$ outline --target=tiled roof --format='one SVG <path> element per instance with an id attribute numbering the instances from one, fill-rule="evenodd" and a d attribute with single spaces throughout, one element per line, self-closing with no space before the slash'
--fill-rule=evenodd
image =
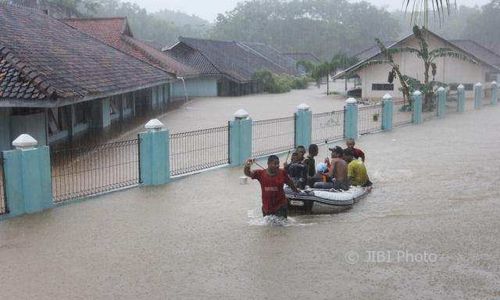
<path id="1" fill-rule="evenodd" d="M 208 76 L 215 75 L 221 75 L 221 72 L 204 56 L 197 50 L 190 47 L 182 43 L 178 43 L 167 50 L 162 51 L 167 55 L 175 59 L 180 61 L 184 64 L 188 65 L 194 68 L 202 75 Z"/>
<path id="2" fill-rule="evenodd" d="M 52 96 L 55 91 L 52 89 L 46 90 L 50 87 L 41 85 L 40 77 L 26 66 L 19 65 L 16 69 L 14 62 L 11 62 L 14 57 L 5 47 L 0 46 L 0 98 L 19 99 L 42 100 Z M 31 73 L 31 76 L 27 75 Z"/>
<path id="3" fill-rule="evenodd" d="M 116 17 L 114 18 L 100 18 L 78 19 L 63 19 L 62 21 L 71 26 L 111 46 L 137 58 L 161 68 L 168 72 L 182 76 L 194 76 L 198 74 L 197 71 L 166 55 L 160 51 L 134 38 L 127 21 L 126 17 Z"/>
<path id="4" fill-rule="evenodd" d="M 184 62 L 200 70 L 205 70 L 201 73 L 211 72 L 215 69 L 222 75 L 239 82 L 247 82 L 252 80 L 253 74 L 257 71 L 265 69 L 278 74 L 286 73 L 291 75 L 291 72 L 277 63 L 272 61 L 254 49 L 248 49 L 248 45 L 244 46 L 238 42 L 232 41 L 220 41 L 179 37 L 179 43 L 166 50 L 170 55 L 177 58 L 184 57 Z M 197 55 L 192 52 L 199 52 Z"/>
<path id="5" fill-rule="evenodd" d="M 295 75 L 297 71 L 296 61 L 292 58 L 282 54 L 276 49 L 270 46 L 263 43 L 249 42 L 239 42 L 239 45 L 245 47 L 250 50 L 254 51 L 265 58 L 269 61 L 276 64 L 282 68 L 285 69 L 288 74 Z"/>
<path id="6" fill-rule="evenodd" d="M 317 64 L 321 63 L 321 60 L 313 54 L 308 52 L 287 52 L 282 54 L 289 57 L 298 62 L 299 61 L 309 61 L 313 63 Z"/>
<path id="7" fill-rule="evenodd" d="M 93 38 L 55 19 L 35 10 L 14 6 L 3 3 L 0 6 L 0 27 L 2 31 L 0 38 L 0 46 L 4 45 L 4 57 L 10 65 L 9 68 L 14 68 L 43 91 L 47 91 L 51 95 L 59 99 L 64 98 L 88 99 L 122 92 L 135 90 L 167 82 L 169 75 L 165 72 L 104 44 Z M 28 67 L 31 71 L 27 72 Z"/>

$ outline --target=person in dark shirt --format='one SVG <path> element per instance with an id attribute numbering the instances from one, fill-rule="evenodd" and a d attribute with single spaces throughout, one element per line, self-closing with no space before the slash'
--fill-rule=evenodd
<path id="1" fill-rule="evenodd" d="M 244 174 L 249 177 L 258 180 L 261 186 L 262 196 L 262 211 L 264 216 L 273 215 L 286 218 L 288 211 L 288 203 L 283 188 L 285 183 L 295 192 L 299 192 L 292 181 L 283 169 L 279 169 L 279 158 L 275 155 L 268 156 L 267 169 L 259 170 L 251 170 L 251 166 L 255 160 L 253 159 L 248 159 L 245 164 L 244 169 Z"/>
<path id="2" fill-rule="evenodd" d="M 289 176 L 295 184 L 297 188 L 302 189 L 304 189 L 307 181 L 307 169 L 305 165 L 301 162 L 300 158 L 300 154 L 296 152 L 293 152 L 291 158 L 291 163 L 285 166 L 285 170 Z"/>
<path id="3" fill-rule="evenodd" d="M 314 177 L 316 172 L 316 169 L 315 158 L 318 154 L 318 147 L 316 144 L 312 144 L 309 146 L 307 158 L 304 161 L 304 165 L 305 165 L 307 169 L 307 173 L 308 177 Z"/>
<path id="4" fill-rule="evenodd" d="M 354 139 L 350 138 L 346 140 L 346 144 L 347 148 L 345 149 L 351 149 L 354 156 L 353 155 L 354 159 L 356 159 L 361 158 L 361 159 L 364 164 L 365 160 L 365 156 L 364 152 L 360 149 L 359 148 L 355 148 L 355 143 Z"/>

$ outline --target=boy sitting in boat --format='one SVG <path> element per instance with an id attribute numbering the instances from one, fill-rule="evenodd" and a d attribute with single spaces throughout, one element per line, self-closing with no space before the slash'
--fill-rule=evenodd
<path id="1" fill-rule="evenodd" d="M 361 158 L 361 159 L 364 164 L 365 160 L 365 156 L 364 152 L 360 149 L 359 148 L 355 148 L 355 143 L 354 139 L 350 138 L 346 140 L 346 144 L 347 148 L 343 150 L 351 149 L 353 154 L 354 159 L 358 159 Z"/>
<path id="2" fill-rule="evenodd" d="M 358 159 L 354 159 L 354 154 L 352 150 L 348 148 L 344 150 L 344 159 L 348 164 L 347 171 L 347 175 L 352 185 L 355 186 L 367 187 L 372 185 L 372 183 L 369 179 L 365 165 L 360 161 Z"/>
<path id="3" fill-rule="evenodd" d="M 284 168 L 287 173 L 294 183 L 296 187 L 300 189 L 304 189 L 307 181 L 307 168 L 302 162 L 300 158 L 300 154 L 297 152 L 293 152 L 291 158 L 291 163 L 284 166 Z"/>
<path id="4" fill-rule="evenodd" d="M 253 159 L 248 159 L 245 164 L 244 169 L 244 174 L 249 177 L 258 180 L 261 186 L 262 196 L 262 211 L 264 216 L 273 215 L 286 218 L 288 213 L 288 202 L 285 196 L 284 190 L 283 188 L 286 183 L 293 191 L 297 193 L 299 192 L 292 181 L 288 176 L 284 170 L 279 168 L 279 158 L 275 155 L 268 156 L 267 169 L 257 170 L 251 170 L 251 165 L 256 161 Z"/>
<path id="5" fill-rule="evenodd" d="M 328 149 L 331 151 L 331 157 L 329 169 L 329 173 L 328 174 L 331 179 L 333 183 L 333 189 L 338 190 L 348 190 L 350 185 L 349 180 L 347 174 L 347 163 L 343 160 L 344 150 L 340 146 L 336 146 L 336 147 Z"/>

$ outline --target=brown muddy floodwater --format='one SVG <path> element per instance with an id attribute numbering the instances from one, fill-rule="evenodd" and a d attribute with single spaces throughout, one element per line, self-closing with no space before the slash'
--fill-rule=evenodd
<path id="1" fill-rule="evenodd" d="M 286 224 L 274 225 L 259 217 L 260 190 L 257 182 L 240 185 L 241 168 L 224 168 L 187 177 L 164 186 L 131 189 L 60 207 L 41 213 L 0 222 L 0 299 L 498 299 L 500 295 L 500 130 L 500 106 L 448 116 L 441 120 L 432 120 L 421 125 L 398 128 L 391 132 L 362 136 L 357 143 L 367 154 L 367 167 L 375 187 L 372 193 L 349 210 L 342 212 L 323 210 L 321 214 L 292 216 Z M 326 147 L 321 147 L 320 157 L 326 156 Z"/>

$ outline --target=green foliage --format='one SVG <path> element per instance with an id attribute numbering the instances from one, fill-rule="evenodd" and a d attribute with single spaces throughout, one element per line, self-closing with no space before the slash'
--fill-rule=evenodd
<path id="1" fill-rule="evenodd" d="M 295 77 L 284 74 L 277 75 L 270 72 L 266 70 L 257 71 L 253 76 L 252 79 L 258 82 L 262 88 L 263 92 L 274 93 L 285 93 L 290 91 L 293 89 L 304 89 L 308 87 L 309 82 L 309 78 L 305 77 Z"/>
<path id="2" fill-rule="evenodd" d="M 405 7 L 405 11 L 408 12 L 408 9 L 411 8 L 411 18 L 410 22 L 416 25 L 420 25 L 423 27 L 428 28 L 429 22 L 429 13 L 432 11 L 438 18 L 440 22 L 444 19 L 446 11 L 448 16 L 450 14 L 451 2 L 450 0 L 403 0 L 403 4 Z M 456 1 L 453 1 L 455 5 L 456 8 Z"/>
<path id="3" fill-rule="evenodd" d="M 481 8 L 477 13 L 470 16 L 466 20 L 466 26 L 463 34 L 465 38 L 471 39 L 478 42 L 483 45 L 492 49 L 497 49 L 500 44 L 500 31 L 497 29 L 500 28 L 500 0 L 492 0 Z"/>
<path id="4" fill-rule="evenodd" d="M 398 22 L 386 10 L 378 8 L 364 1 L 355 3 L 345 0 L 330 1 L 326 0 L 293 0 L 289 1 L 273 0 L 252 0 L 238 3 L 234 10 L 218 15 L 210 38 L 226 40 L 239 40 L 261 42 L 272 46 L 284 52 L 312 52 L 325 60 L 330 59 L 333 53 L 343 52 L 348 53 L 355 53 L 370 46 L 370 42 L 374 36 L 380 35 L 385 40 L 397 38 L 399 33 Z"/>

